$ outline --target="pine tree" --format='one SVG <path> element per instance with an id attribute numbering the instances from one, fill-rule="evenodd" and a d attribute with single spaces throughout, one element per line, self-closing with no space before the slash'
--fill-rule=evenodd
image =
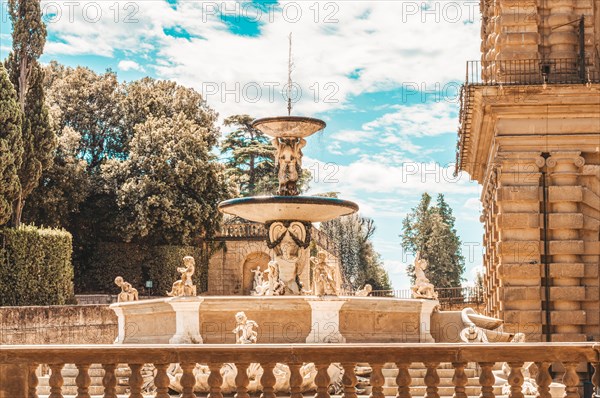
<path id="1" fill-rule="evenodd" d="M 50 125 L 47 108 L 45 104 L 43 84 L 44 74 L 37 60 L 43 52 L 46 39 L 46 28 L 41 19 L 40 0 L 8 0 L 9 12 L 13 26 L 13 50 L 6 61 L 6 65 L 12 82 L 17 92 L 19 105 L 24 116 L 21 132 L 23 146 L 22 161 L 19 169 L 20 191 L 18 196 L 13 205 L 12 222 L 14 226 L 20 225 L 22 212 L 27 197 L 38 184 L 43 168 L 48 166 L 52 159 L 52 153 L 56 143 L 56 138 Z"/>
<path id="2" fill-rule="evenodd" d="M 9 220 L 12 213 L 12 202 L 17 199 L 20 188 L 18 176 L 18 170 L 20 166 L 22 151 L 21 131 L 22 115 L 17 100 L 17 95 L 12 84 L 9 79 L 7 72 L 3 65 L 0 62 L 0 225 L 5 224 Z"/>
<path id="3" fill-rule="evenodd" d="M 274 164 L 275 149 L 271 144 L 269 138 L 260 131 L 252 127 L 253 118 L 248 115 L 233 115 L 224 120 L 225 126 L 232 126 L 237 129 L 227 135 L 221 145 L 221 153 L 227 157 L 226 164 L 228 175 L 238 184 L 240 196 L 250 196 L 260 194 L 270 194 L 274 192 L 278 185 Z"/>
<path id="4" fill-rule="evenodd" d="M 402 247 L 404 251 L 415 253 L 419 251 L 424 259 L 428 261 L 428 268 L 424 271 L 432 284 L 437 288 L 460 287 L 464 268 L 464 260 L 461 249 L 461 242 L 454 227 L 455 220 L 450 207 L 445 200 L 443 194 L 438 195 L 436 205 L 431 207 L 431 195 L 424 193 L 418 206 L 409 213 L 403 221 Z M 414 271 L 414 265 L 410 264 L 407 268 L 407 272 L 413 282 L 415 278 Z"/>

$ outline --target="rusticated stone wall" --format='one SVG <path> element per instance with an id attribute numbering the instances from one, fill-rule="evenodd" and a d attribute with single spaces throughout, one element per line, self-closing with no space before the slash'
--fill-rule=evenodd
<path id="1" fill-rule="evenodd" d="M 117 318 L 113 310 L 109 309 L 107 305 L 84 305 L 80 306 L 39 306 L 17 307 L 0 307 L 0 345 L 31 344 L 112 344 L 117 336 Z"/>

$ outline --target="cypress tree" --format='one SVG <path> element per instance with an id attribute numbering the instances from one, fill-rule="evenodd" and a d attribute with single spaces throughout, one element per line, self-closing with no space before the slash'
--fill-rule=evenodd
<path id="1" fill-rule="evenodd" d="M 435 207 L 431 205 L 431 195 L 424 193 L 418 206 L 411 211 L 403 221 L 402 247 L 407 252 L 420 252 L 422 257 L 427 260 L 429 265 L 425 272 L 432 284 L 437 288 L 460 287 L 464 270 L 464 259 L 461 249 L 461 241 L 454 226 L 455 220 L 450 207 L 445 200 L 442 194 L 438 195 Z M 407 272 L 413 282 L 415 278 L 414 269 L 414 263 L 407 266 Z"/>
<path id="2" fill-rule="evenodd" d="M 13 86 L 10 81 L 6 70 L 2 64 L 0 64 L 0 225 L 5 224 L 10 218 L 12 211 L 12 203 L 18 196 L 20 187 L 17 170 L 20 167 L 21 157 L 23 151 L 21 137 L 21 133 L 22 115 L 17 100 L 17 96 Z"/>
<path id="3" fill-rule="evenodd" d="M 23 144 L 22 160 L 18 172 L 20 184 L 19 194 L 13 204 L 12 222 L 15 227 L 20 225 L 23 206 L 28 195 L 37 187 L 43 168 L 50 164 L 56 143 L 56 137 L 51 128 L 48 116 L 48 111 L 44 101 L 43 81 L 44 77 L 43 71 L 37 60 L 42 54 L 46 39 L 46 28 L 41 19 L 40 0 L 8 0 L 8 9 L 13 27 L 13 50 L 6 61 L 6 65 L 12 82 L 17 92 L 18 103 L 24 116 L 21 131 L 21 137 Z"/>

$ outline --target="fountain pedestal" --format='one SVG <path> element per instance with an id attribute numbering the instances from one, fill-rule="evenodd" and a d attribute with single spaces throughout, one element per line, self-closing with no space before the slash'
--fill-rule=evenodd
<path id="1" fill-rule="evenodd" d="M 331 297 L 326 296 L 317 299 L 307 300 L 311 308 L 311 329 L 310 333 L 306 339 L 306 343 L 344 343 L 347 341 L 340 332 L 340 311 L 346 300 L 335 296 Z"/>

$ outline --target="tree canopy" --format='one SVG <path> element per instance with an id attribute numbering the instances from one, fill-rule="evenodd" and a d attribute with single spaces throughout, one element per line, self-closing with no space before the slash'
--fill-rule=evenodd
<path id="1" fill-rule="evenodd" d="M 274 163 L 275 149 L 271 143 L 269 138 L 260 131 L 252 127 L 253 118 L 248 115 L 234 115 L 224 119 L 224 125 L 234 127 L 234 130 L 227 134 L 221 145 L 221 152 L 224 157 L 228 177 L 235 181 L 241 196 L 248 196 L 273 193 L 277 189 L 278 183 Z"/>
<path id="2" fill-rule="evenodd" d="M 461 247 L 461 242 L 455 227 L 455 218 L 450 207 L 446 201 L 443 194 L 438 194 L 436 203 L 432 207 L 430 194 L 424 193 L 419 204 L 409 213 L 403 221 L 402 232 L 402 247 L 404 251 L 415 253 L 419 251 L 421 255 L 429 264 L 425 272 L 431 283 L 437 288 L 460 287 L 465 267 Z M 415 278 L 414 265 L 409 264 L 407 271 L 413 282 Z"/>

